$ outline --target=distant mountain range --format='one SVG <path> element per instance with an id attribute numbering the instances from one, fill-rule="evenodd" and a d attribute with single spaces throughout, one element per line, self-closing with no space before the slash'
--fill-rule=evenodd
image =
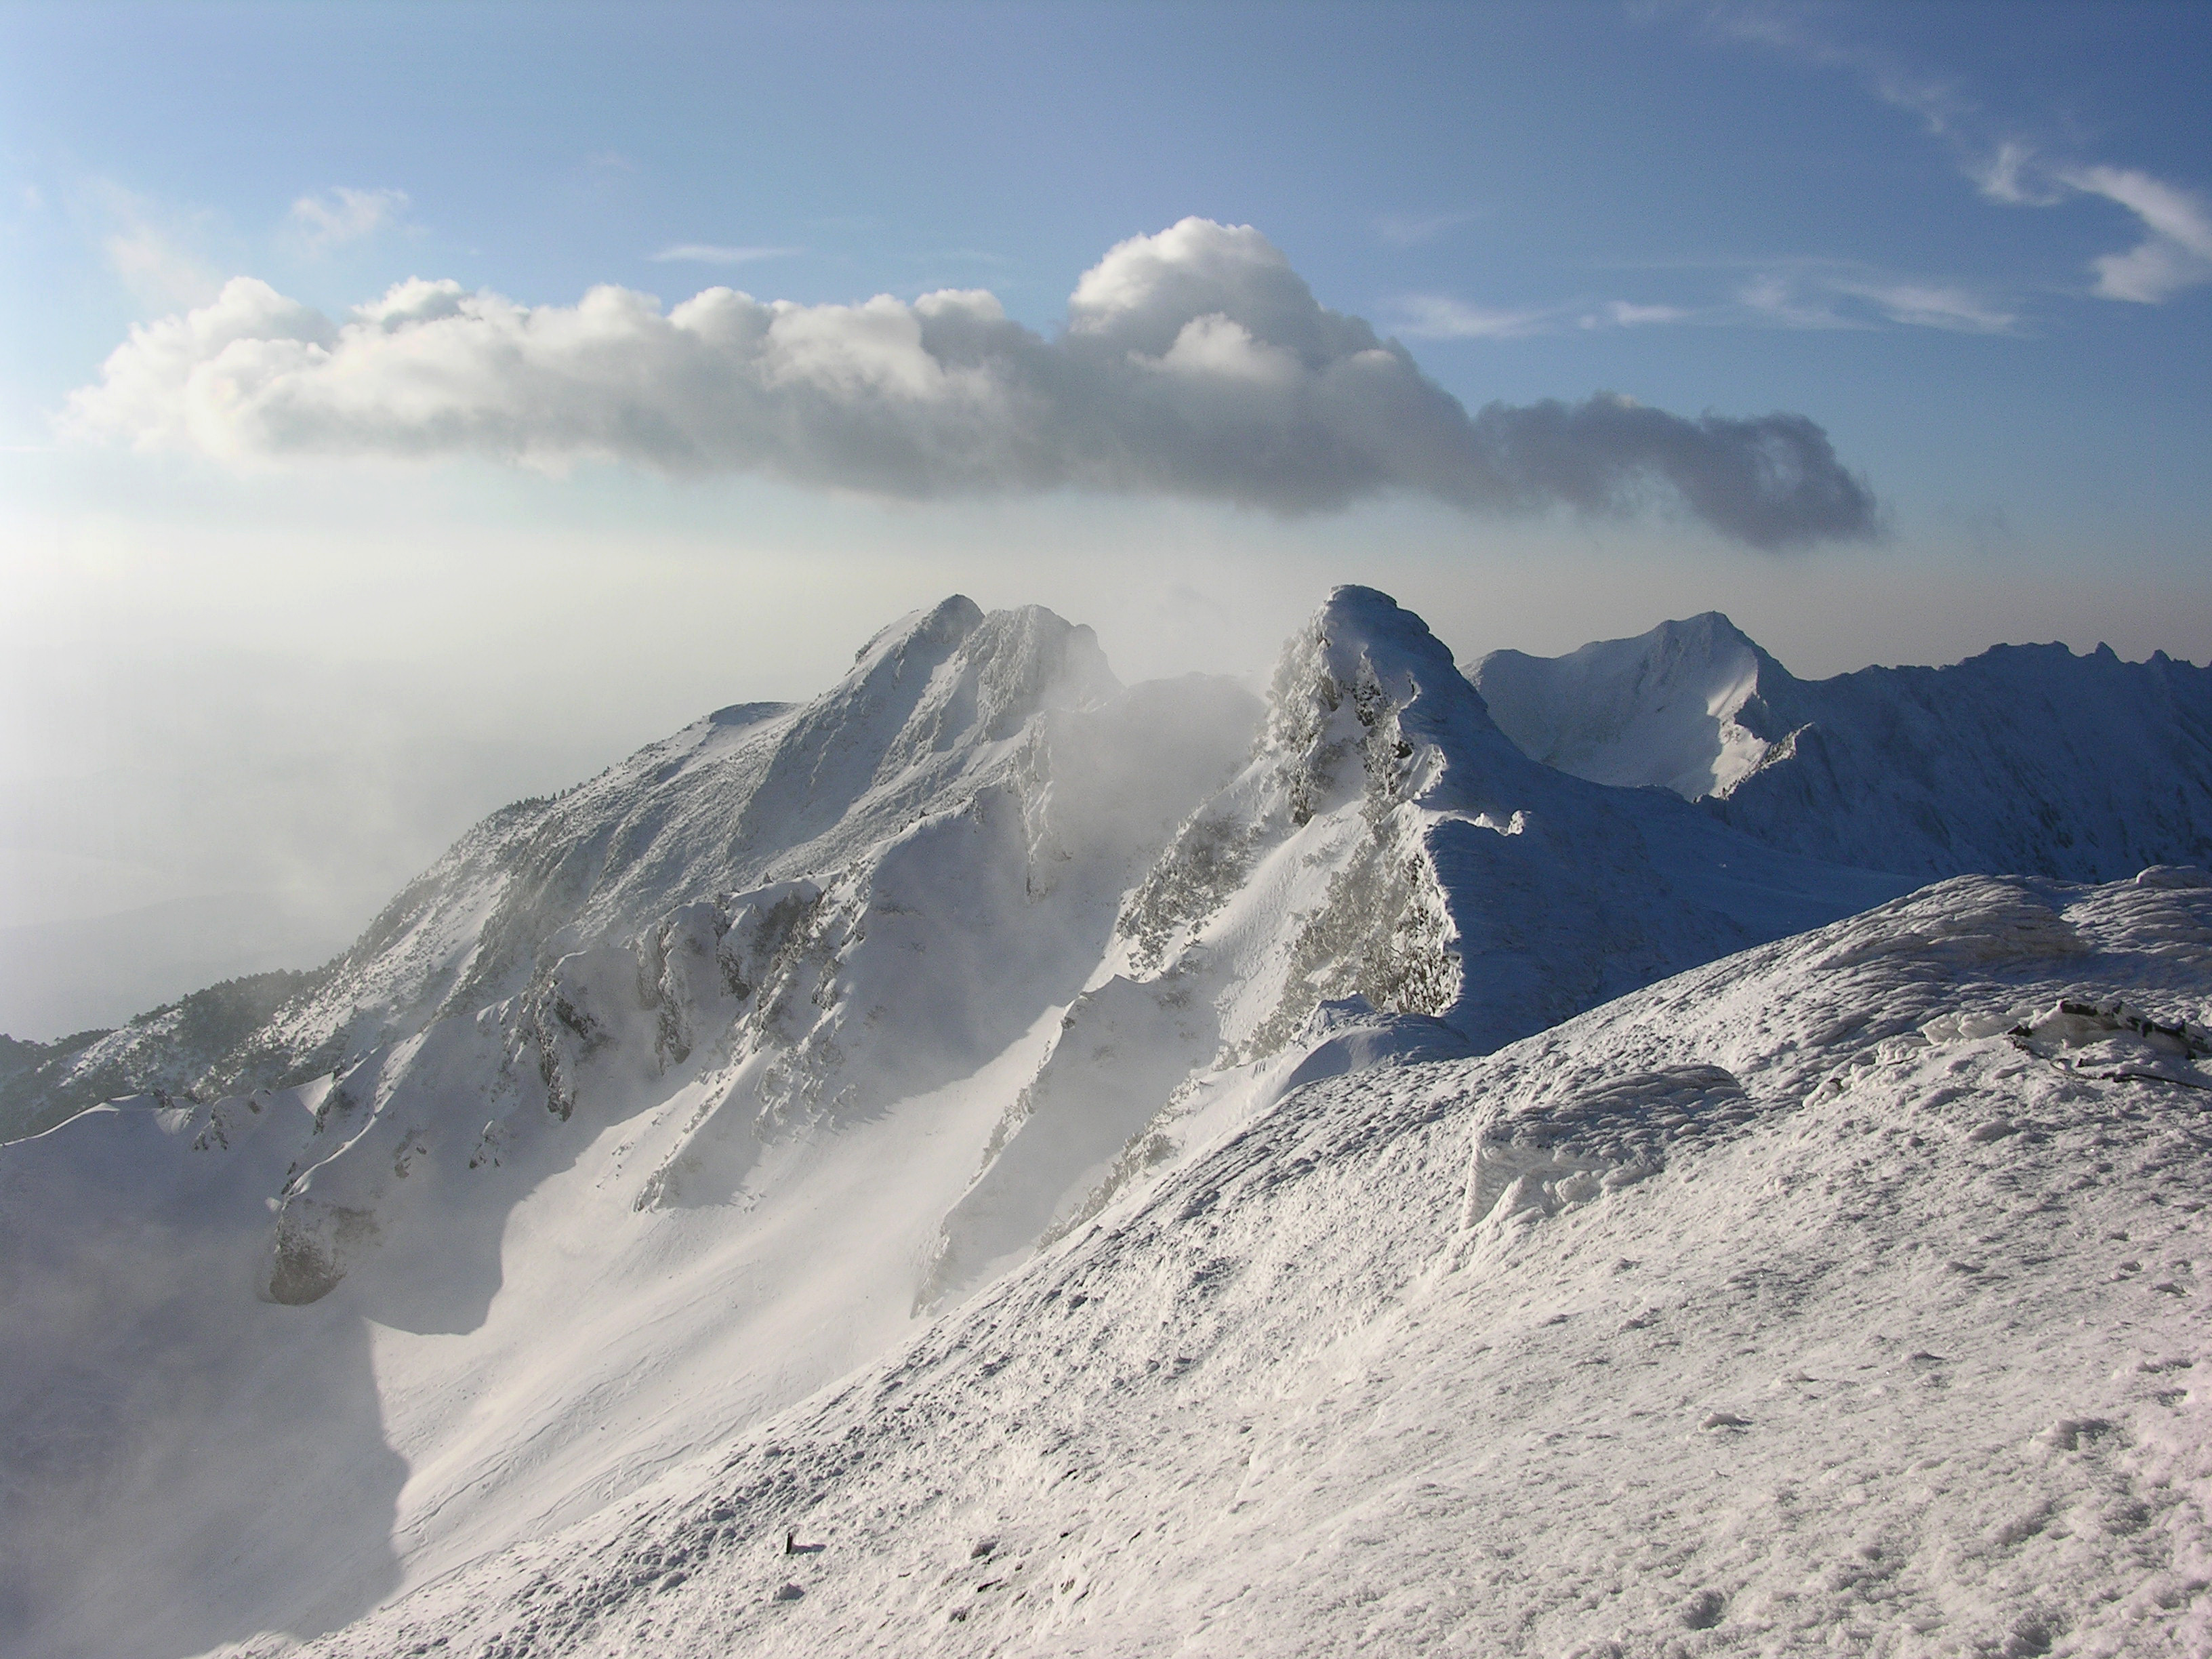
<path id="1" fill-rule="evenodd" d="M 2002 646 L 1951 667 L 1868 668 L 1822 681 L 1800 681 L 1718 612 L 1708 612 L 1630 639 L 1596 642 L 1556 659 L 1495 651 L 1467 670 L 1498 725 L 1534 759 L 1599 782 L 1661 787 L 1708 805 L 1717 818 L 1776 848 L 1923 879 L 1971 872 L 2039 873 L 2077 880 L 2115 879 L 2153 863 L 2212 860 L 2212 670 L 2156 654 L 2146 663 L 2124 663 L 2107 647 L 2079 657 L 2060 645 Z"/>

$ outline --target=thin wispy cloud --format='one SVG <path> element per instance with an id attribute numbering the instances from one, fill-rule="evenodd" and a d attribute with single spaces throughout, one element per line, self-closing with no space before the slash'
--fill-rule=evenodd
<path id="1" fill-rule="evenodd" d="M 1750 278 L 1737 288 L 1734 297 L 1749 320 L 1796 329 L 1817 330 L 1864 328 L 1871 325 L 1840 315 L 1826 295 L 1817 293 L 1808 297 L 1799 282 L 1781 274 L 1765 273 Z"/>
<path id="2" fill-rule="evenodd" d="M 1895 282 L 1855 282 L 1838 280 L 1832 283 L 1835 293 L 1863 300 L 1891 322 L 1906 325 L 1980 334 L 2002 334 L 2014 331 L 2020 319 L 1963 288 Z"/>
<path id="3" fill-rule="evenodd" d="M 2100 257 L 2092 263 L 2097 276 L 2096 292 L 2104 298 L 2156 304 L 2184 290 L 2212 280 L 2212 211 L 2203 197 L 2135 170 L 2101 166 L 2069 170 L 2058 176 L 2071 188 L 2111 200 L 2135 213 L 2148 234 L 2142 242 L 2124 252 Z"/>
<path id="4" fill-rule="evenodd" d="M 1698 313 L 1687 308 L 1662 304 L 1642 304 L 1616 300 L 1583 314 L 1577 319 L 1578 326 L 1587 329 L 1610 327 L 1625 328 L 1669 325 L 1696 320 Z"/>
<path id="5" fill-rule="evenodd" d="M 2042 176 L 2046 171 L 2034 146 L 2023 139 L 2005 137 L 1979 158 L 1968 157 L 1964 169 L 1984 198 L 2002 205 L 2051 206 L 2064 199 L 2068 191 Z"/>
<path id="6" fill-rule="evenodd" d="M 222 277 L 192 248 L 175 220 L 149 200 L 108 180 L 95 180 L 88 187 L 91 203 L 107 228 L 100 242 L 107 267 L 142 304 L 155 311 L 204 304 L 215 297 L 222 287 Z"/>
<path id="7" fill-rule="evenodd" d="M 116 230 L 103 239 L 103 250 L 110 268 L 138 298 L 156 307 L 208 297 L 219 283 L 213 271 L 166 234 L 150 224 L 140 222 Z"/>
<path id="8" fill-rule="evenodd" d="M 1554 309 L 1498 309 L 1474 306 L 1445 295 L 1415 295 L 1402 297 L 1393 303 L 1395 332 L 1415 339 L 1511 339 L 1547 331 L 1559 313 Z"/>
<path id="9" fill-rule="evenodd" d="M 1808 260 L 1786 270 L 1765 269 L 1738 285 L 1733 295 L 1740 312 L 1732 320 L 1810 331 L 1866 330 L 1888 325 L 1934 329 L 1953 332 L 1998 335 L 2019 332 L 2021 318 L 2000 301 L 1963 284 L 1926 281 L 1826 262 Z"/>
<path id="10" fill-rule="evenodd" d="M 1397 333 L 1407 338 L 1437 340 L 1511 340 L 1564 332 L 1686 325 L 1786 328 L 1811 331 L 1869 331 L 1890 326 L 1930 328 L 1956 332 L 2003 335 L 2020 331 L 2021 317 L 2002 301 L 1964 284 L 1931 281 L 1829 261 L 1796 259 L 1754 270 L 1723 295 L 1698 304 L 1579 299 L 1548 307 L 1503 309 L 1474 306 L 1444 295 L 1409 295 L 1393 302 L 1389 313 Z"/>
<path id="11" fill-rule="evenodd" d="M 1391 306 L 1397 332 L 1408 337 L 1436 340 L 1516 339 L 1567 331 L 1650 326 L 1711 319 L 1711 313 L 1667 304 L 1639 303 L 1618 300 L 1601 302 L 1577 300 L 1546 307 L 1501 309 L 1473 306 L 1447 295 L 1425 295 L 1401 297 Z"/>
<path id="12" fill-rule="evenodd" d="M 319 253 L 331 248 L 363 241 L 402 225 L 411 200 L 404 191 L 389 187 L 362 190 L 339 185 L 319 194 L 300 197 L 290 207 L 292 229 L 309 252 Z"/>
<path id="13" fill-rule="evenodd" d="M 2136 169 L 2102 165 L 2080 166 L 2051 163 L 2025 141 L 2009 139 L 2000 143 L 1979 167 L 1968 169 L 1984 198 L 2001 205 L 2050 208 L 2082 196 L 2102 198 L 2132 212 L 2146 234 L 2136 247 L 2092 259 L 2093 293 L 2102 298 L 2145 304 L 2159 304 L 2179 293 L 2212 280 L 2212 207 L 2201 194 Z"/>
<path id="14" fill-rule="evenodd" d="M 1473 210 L 1420 216 L 1394 214 L 1382 215 L 1376 222 L 1376 232 L 1382 240 L 1395 246 L 1413 246 L 1431 242 L 1449 231 L 1480 217 Z"/>
<path id="15" fill-rule="evenodd" d="M 1759 3 L 1731 3 L 1725 1 L 1703 8 L 1706 28 L 1717 36 L 1773 50 L 1809 64 L 1841 70 L 1854 76 L 1875 98 L 1916 117 L 1932 137 L 1951 137 L 1962 119 L 1976 114 L 1977 106 L 1953 81 L 1929 72 L 1880 47 L 1864 43 L 1838 40 L 1819 31 L 1799 9 Z"/>
<path id="16" fill-rule="evenodd" d="M 1048 338 L 1008 318 L 994 295 L 971 289 L 851 305 L 768 303 L 718 287 L 664 312 L 651 296 L 610 285 L 593 289 L 574 307 L 528 307 L 451 282 L 407 281 L 337 321 L 250 278 L 234 278 L 213 303 L 136 329 L 62 416 L 64 433 L 252 466 L 302 457 L 484 457 L 553 471 L 598 459 L 683 474 L 750 472 L 809 486 L 911 499 L 1085 490 L 1218 499 L 1286 514 L 1331 511 L 1378 495 L 1419 495 L 1470 510 L 1627 513 L 1669 497 L 1722 536 L 1767 550 L 1877 535 L 1881 518 L 1871 489 L 1838 459 L 1824 430 L 1801 413 L 1687 418 L 1613 394 L 1469 411 L 1363 319 L 1322 307 L 1283 254 L 1255 229 L 1195 219 L 1117 245 L 1077 283 L 1063 332 Z"/>
<path id="17" fill-rule="evenodd" d="M 647 256 L 654 262 L 687 262 L 733 266 L 801 254 L 805 249 L 795 246 L 740 246 L 692 243 L 672 245 Z"/>
<path id="18" fill-rule="evenodd" d="M 1978 106 L 1948 80 L 1925 73 L 1880 47 L 1837 40 L 1814 27 L 1802 12 L 1770 4 L 1709 3 L 1698 9 L 1705 28 L 1717 38 L 1760 46 L 1853 74 L 1873 96 L 1917 116 L 1929 133 L 1950 146 L 1955 163 L 1985 199 L 1999 205 L 2051 209 L 2086 196 L 2103 198 L 2133 212 L 2146 233 L 2136 246 L 2093 258 L 2091 294 L 2102 299 L 2154 305 L 2212 280 L 2212 210 L 2200 192 L 2132 167 L 2051 161 L 2042 147 L 2016 132 L 1996 132 Z M 1932 309 L 1904 301 L 1889 312 L 1893 319 L 1984 332 L 2007 332 L 2014 319 L 1948 305 L 1939 296 Z"/>

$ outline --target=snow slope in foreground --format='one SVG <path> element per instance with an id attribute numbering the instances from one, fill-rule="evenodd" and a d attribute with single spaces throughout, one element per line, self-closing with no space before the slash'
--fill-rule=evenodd
<path id="1" fill-rule="evenodd" d="M 1528 755 L 1582 777 L 1617 786 L 1655 786 L 1706 804 L 1717 817 L 1771 845 L 1826 860 L 1927 879 L 1965 872 L 2027 872 L 2080 880 L 2115 879 L 2150 864 L 2212 859 L 2212 671 L 2155 653 L 2147 663 L 2124 663 L 2106 647 L 2079 658 L 2060 645 L 2002 646 L 1951 667 L 1871 667 L 1818 682 L 1800 681 L 1717 611 L 1626 639 L 1594 642 L 1556 659 L 1495 651 L 1467 670 L 1499 725 Z"/>
<path id="2" fill-rule="evenodd" d="M 1487 1057 L 1335 1078 L 1301 1090 L 896 1352 L 563 1533 L 502 1552 L 310 1645 L 317 1655 L 1139 1654 L 1874 1652 L 1885 1654 L 2202 1653 L 2212 1640 L 2212 1345 L 2203 1310 L 2212 1156 L 2202 1015 L 2212 983 L 2212 888 L 2200 872 L 2157 871 L 2102 889 L 1969 877 L 1671 979 Z"/>

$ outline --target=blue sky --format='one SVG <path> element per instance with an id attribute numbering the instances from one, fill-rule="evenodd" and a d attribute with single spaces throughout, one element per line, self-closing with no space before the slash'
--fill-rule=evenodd
<path id="1" fill-rule="evenodd" d="M 1251 669 L 1332 580 L 1374 581 L 1421 610 L 1463 655 L 1504 644 L 1547 652 L 1717 606 L 1803 672 L 1957 656 L 2025 637 L 2212 659 L 2212 131 L 2202 116 L 2212 8 L 2179 5 L 544 6 L 12 4 L 0 18 L 0 526 L 11 591 L 0 762 L 18 781 L 0 850 L 0 926 L 217 890 L 330 890 L 349 915 L 501 795 L 558 783 L 720 702 L 811 693 L 890 614 L 960 588 L 992 605 L 1036 599 L 1095 623 L 1123 673 Z M 893 298 L 893 328 L 934 289 L 989 290 L 1025 397 L 1075 374 L 1069 296 L 1114 248 L 1197 217 L 1261 240 L 1152 246 L 1291 277 L 1395 347 L 1397 409 L 1427 380 L 1472 414 L 1503 404 L 1497 434 L 1468 437 L 1449 407 L 1282 465 L 1209 434 L 1214 401 L 1173 404 L 1180 435 L 1150 450 L 1128 387 L 1100 368 L 1044 422 L 908 434 L 927 457 L 1024 445 L 1022 458 L 915 477 L 862 443 L 882 410 L 857 404 L 758 450 L 791 407 L 665 402 L 664 384 L 722 362 L 578 372 L 574 354 L 502 380 L 492 345 L 428 372 L 402 325 L 348 369 L 253 383 L 253 406 L 197 404 L 150 345 L 102 380 L 109 355 L 261 282 L 246 332 L 301 353 L 410 277 L 513 301 L 505 327 L 589 329 L 568 309 L 605 284 L 675 306 L 717 284 L 811 308 Z M 1844 500 L 1765 528 L 1692 489 L 1801 428 L 1747 426 L 1780 411 L 1824 434 Z M 1585 415 L 1540 465 L 1528 409 L 1551 398 Z M 172 842 L 106 830 L 118 799 L 162 804 Z M 1227 305 L 1237 334 L 1187 344 L 1265 352 L 1269 325 Z M 865 316 L 806 313 L 849 354 Z M 1705 447 L 1672 474 L 1650 458 L 1681 442 Z M 1135 459 L 1098 460 L 1106 430 Z"/>

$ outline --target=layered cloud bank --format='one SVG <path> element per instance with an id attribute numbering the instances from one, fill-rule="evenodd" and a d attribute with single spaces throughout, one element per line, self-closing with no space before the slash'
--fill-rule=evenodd
<path id="1" fill-rule="evenodd" d="M 1721 534 L 1764 549 L 1873 535 L 1879 514 L 1868 485 L 1841 465 L 1824 431 L 1802 415 L 1686 418 L 1614 396 L 1468 410 L 1363 319 L 1323 308 L 1282 253 L 1255 230 L 1195 219 L 1118 245 L 1077 284 L 1064 333 L 1049 339 L 1007 318 L 995 297 L 980 289 L 810 307 L 714 287 L 665 313 L 654 297 L 612 285 L 592 289 L 576 307 L 528 307 L 449 282 L 407 281 L 338 323 L 251 278 L 234 278 L 210 306 L 137 328 L 66 410 L 72 433 L 246 463 L 298 456 L 483 456 L 550 469 L 603 459 L 680 473 L 755 472 L 799 483 L 906 497 L 1080 489 L 1181 495 L 1301 514 L 1397 491 L 1478 509 L 1624 512 L 1670 494 Z"/>

